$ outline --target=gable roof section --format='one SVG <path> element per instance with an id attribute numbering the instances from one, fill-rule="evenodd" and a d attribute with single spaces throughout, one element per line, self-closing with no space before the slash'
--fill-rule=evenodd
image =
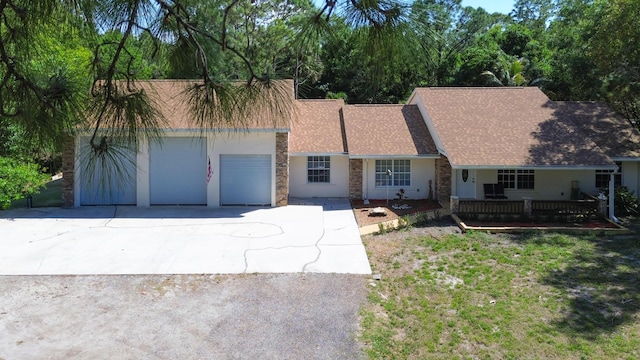
<path id="1" fill-rule="evenodd" d="M 411 157 L 415 156 L 434 157 L 438 156 L 438 152 L 418 107 L 414 105 L 350 105 L 343 108 L 344 119 L 349 155 L 355 158 L 389 156 L 399 156 Z"/>
<path id="2" fill-rule="evenodd" d="M 564 110 L 556 103 L 548 99 L 542 91 L 534 87 L 492 87 L 490 88 L 417 88 L 411 101 L 424 105 L 426 120 L 430 122 L 440 141 L 452 166 L 456 168 L 469 167 L 483 168 L 540 167 L 552 168 L 579 167 L 609 168 L 615 163 L 591 140 L 578 129 Z"/>
<path id="3" fill-rule="evenodd" d="M 298 118 L 292 122 L 292 127 L 290 136 L 289 151 L 291 153 L 314 154 L 342 154 L 347 152 L 346 145 L 344 140 L 341 117 L 341 110 L 344 105 L 344 100 L 298 100 Z"/>
<path id="4" fill-rule="evenodd" d="M 144 89 L 151 100 L 153 104 L 164 117 L 166 121 L 160 124 L 160 128 L 164 130 L 200 130 L 201 128 L 196 123 L 193 118 L 185 91 L 190 86 L 200 82 L 197 80 L 137 80 L 133 85 L 134 89 Z M 290 127 L 290 123 L 291 119 L 272 119 L 256 114 L 253 118 L 248 120 L 244 127 L 239 128 L 228 125 L 217 126 L 212 130 L 229 131 L 257 130 L 282 131 L 288 131 Z M 279 80 L 292 89 L 293 89 L 293 83 L 289 80 Z M 294 107 L 295 101 L 292 90 L 291 93 L 291 107 Z M 122 86 L 126 86 L 123 82 Z"/>
<path id="5" fill-rule="evenodd" d="M 615 159 L 632 158 L 640 158 L 640 133 L 625 119 L 610 108 L 606 104 L 599 102 L 585 102 L 556 102 L 558 111 L 564 114 L 564 116 L 570 117 L 579 130 L 596 143 L 600 149 L 610 157 Z"/>

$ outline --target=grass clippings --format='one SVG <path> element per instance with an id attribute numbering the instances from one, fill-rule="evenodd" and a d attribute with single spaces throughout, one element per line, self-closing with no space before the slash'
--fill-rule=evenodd
<path id="1" fill-rule="evenodd" d="M 426 235 L 418 229 L 363 237 L 375 275 L 381 274 L 381 281 L 371 281 L 369 303 L 362 313 L 362 339 L 370 359 L 550 359 L 635 359 L 640 358 L 640 276 L 640 246 L 635 236 L 615 237 L 578 236 L 561 234 L 492 235 L 481 233 Z"/>

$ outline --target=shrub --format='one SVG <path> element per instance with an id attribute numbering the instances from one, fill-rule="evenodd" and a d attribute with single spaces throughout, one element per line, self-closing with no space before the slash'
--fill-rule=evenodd
<path id="1" fill-rule="evenodd" d="M 402 229 L 409 228 L 411 225 L 411 223 L 408 215 L 405 215 L 398 218 L 398 229 Z"/>
<path id="2" fill-rule="evenodd" d="M 420 212 L 415 215 L 415 224 L 418 225 L 423 225 L 428 223 L 429 219 L 428 213 L 426 212 Z"/>
<path id="3" fill-rule="evenodd" d="M 616 216 L 636 216 L 640 215 L 639 200 L 637 196 L 630 190 L 625 186 L 620 186 L 615 189 L 614 206 Z"/>
<path id="4" fill-rule="evenodd" d="M 36 193 L 43 187 L 49 179 L 48 175 L 42 173 L 40 168 L 37 164 L 22 162 L 10 158 L 0 157 L 0 208 L 6 209 L 11 205 L 11 201 L 23 198 Z"/>

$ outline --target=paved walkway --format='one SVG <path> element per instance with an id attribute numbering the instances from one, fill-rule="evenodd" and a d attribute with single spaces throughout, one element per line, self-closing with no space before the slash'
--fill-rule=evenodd
<path id="1" fill-rule="evenodd" d="M 175 274 L 291 273 L 296 272 L 369 274 L 371 270 L 349 202 L 345 199 L 292 199 L 290 206 L 275 208 L 234 207 L 230 208 L 180 207 L 84 207 L 73 209 L 48 208 L 38 209 L 20 209 L 0 212 L 0 275 Z"/>

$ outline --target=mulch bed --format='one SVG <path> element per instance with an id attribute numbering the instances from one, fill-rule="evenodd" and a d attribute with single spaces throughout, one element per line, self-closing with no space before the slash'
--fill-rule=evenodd
<path id="1" fill-rule="evenodd" d="M 363 200 L 352 200 L 352 207 L 359 227 L 371 225 L 396 219 L 402 216 L 441 208 L 440 204 L 434 201 L 430 202 L 427 200 L 405 200 L 399 201 L 390 199 L 387 206 L 387 200 L 370 200 L 369 204 L 365 205 Z M 385 216 L 372 215 L 372 210 L 378 207 L 383 208 L 386 212 Z M 394 209 L 393 205 L 406 205 L 409 207 L 405 209 Z"/>

